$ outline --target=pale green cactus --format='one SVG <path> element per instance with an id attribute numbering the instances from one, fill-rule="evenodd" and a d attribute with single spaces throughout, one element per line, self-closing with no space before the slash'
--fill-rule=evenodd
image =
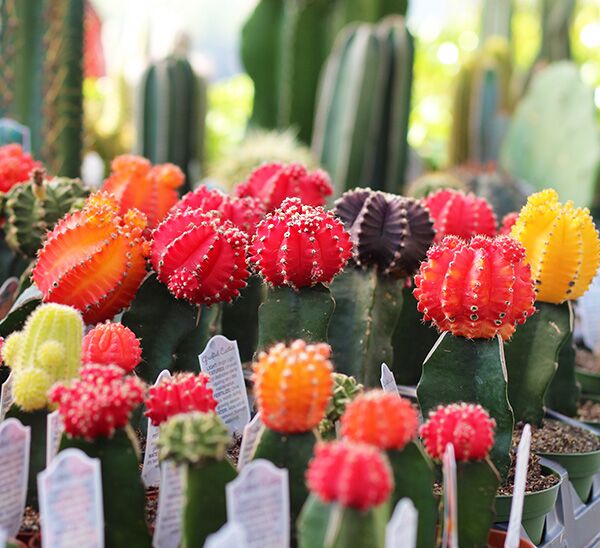
<path id="1" fill-rule="evenodd" d="M 325 416 L 319 425 L 319 432 L 324 439 L 335 439 L 335 425 L 344 413 L 347 405 L 363 391 L 363 385 L 357 382 L 356 378 L 340 373 L 335 372 L 331 374 L 334 382 L 332 392 L 332 396 L 327 407 Z"/>

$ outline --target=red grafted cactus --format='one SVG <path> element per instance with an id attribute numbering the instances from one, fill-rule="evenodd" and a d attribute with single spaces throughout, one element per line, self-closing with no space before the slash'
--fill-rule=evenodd
<path id="1" fill-rule="evenodd" d="M 341 435 L 355 442 L 361 442 L 373 445 L 383 450 L 402 450 L 408 442 L 416 437 L 418 428 L 418 416 L 416 410 L 409 401 L 394 394 L 386 393 L 381 390 L 373 390 L 360 395 L 356 399 L 349 403 L 344 414 L 341 419 Z"/>
<path id="2" fill-rule="evenodd" d="M 434 411 L 430 412 L 427 422 L 421 426 L 420 435 L 423 440 L 426 451 L 433 459 L 441 459 L 448 444 L 453 444 L 456 461 L 473 461 L 485 459 L 494 443 L 494 436 L 495 422 L 480 405 L 463 403 L 457 403 L 446 406 L 440 406 Z"/>
<path id="3" fill-rule="evenodd" d="M 179 198 L 177 189 L 183 185 L 185 177 L 182 171 L 173 164 L 162 164 L 154 166 L 145 158 L 132 155 L 122 155 L 115 158 L 111 165 L 111 173 L 104 183 L 102 189 L 112 194 L 119 201 L 121 215 L 130 209 L 135 208 L 144 213 L 147 217 L 149 227 L 154 228 L 166 215 Z"/>
<path id="4" fill-rule="evenodd" d="M 280 206 L 286 198 L 293 197 L 299 198 L 303 204 L 314 206 L 325 205 L 326 197 L 332 194 L 333 190 L 329 176 L 325 171 L 318 169 L 309 173 L 303 165 L 296 163 L 285 165 L 277 163 L 269 163 L 257 168 L 244 183 L 237 185 L 236 190 L 237 195 L 241 197 L 249 196 L 260 199 L 264 204 L 268 211 L 272 211 Z"/>
<path id="5" fill-rule="evenodd" d="M 32 156 L 24 152 L 21 146 L 17 144 L 10 144 L 8 145 L 0 146 L 0 192 L 8 192 L 14 185 L 28 180 L 31 172 L 34 169 L 43 167 L 41 163 L 33 159 Z"/>
<path id="6" fill-rule="evenodd" d="M 82 363 L 87 364 L 96 364 L 115 365 L 127 372 L 131 371 L 141 362 L 141 346 L 139 341 L 131 330 L 122 324 L 106 322 L 95 327 L 86 334 L 82 342 Z"/>
<path id="7" fill-rule="evenodd" d="M 116 366 L 91 364 L 83 367 L 80 372 L 80 377 L 69 385 L 57 384 L 50 390 L 49 397 L 51 402 L 58 404 L 58 409 L 64 423 L 66 433 L 70 436 L 91 440 L 101 437 L 111 437 L 114 431 L 127 425 L 131 411 L 144 400 L 144 384 L 135 376 L 123 377 L 123 370 Z"/>
<path id="8" fill-rule="evenodd" d="M 215 411 L 217 403 L 213 395 L 213 390 L 208 385 L 209 377 L 203 373 L 195 375 L 191 373 L 179 373 L 170 378 L 165 378 L 157 385 L 149 388 L 148 395 L 145 403 L 147 410 L 145 414 L 156 427 L 175 415 L 194 411 L 203 412 Z"/>
<path id="9" fill-rule="evenodd" d="M 510 235 L 513 227 L 516 222 L 518 218 L 519 214 L 518 212 L 512 212 L 507 214 L 503 217 L 501 225 L 499 229 L 499 234 L 504 235 Z"/>
<path id="10" fill-rule="evenodd" d="M 500 236 L 494 239 L 478 236 L 467 242 L 455 236 L 447 236 L 442 242 L 431 247 L 416 277 L 414 294 L 418 301 L 418 310 L 423 313 L 425 320 L 432 321 L 440 331 L 449 331 L 454 335 L 470 338 L 491 338 L 498 334 L 505 340 L 511 337 L 517 325 L 525 322 L 534 312 L 535 293 L 529 266 L 525 259 L 525 251 L 519 242 L 507 236 Z"/>
<path id="11" fill-rule="evenodd" d="M 443 189 L 427 196 L 423 201 L 430 212 L 436 232 L 436 241 L 440 241 L 445 235 L 455 235 L 465 239 L 478 235 L 494 236 L 496 234 L 497 220 L 489 203 L 483 198 L 478 197 L 471 193 L 466 194 L 462 191 L 451 189 Z"/>
<path id="12" fill-rule="evenodd" d="M 153 234 L 151 261 L 160 281 L 167 285 L 171 293 L 177 298 L 181 298 L 195 304 L 211 305 L 218 302 L 231 301 L 239 295 L 239 290 L 246 286 L 246 279 L 249 274 L 246 265 L 247 235 L 229 221 L 222 221 L 214 213 L 205 213 L 200 210 L 187 209 L 174 211 L 157 227 Z"/>
<path id="13" fill-rule="evenodd" d="M 320 443 L 315 446 L 314 458 L 310 461 L 306 474 L 306 478 L 309 489 L 325 502 L 337 502 L 344 506 L 364 511 L 381 504 L 388 499 L 393 488 L 393 478 L 390 466 L 383 454 L 373 446 L 342 441 L 328 443 Z"/>
<path id="14" fill-rule="evenodd" d="M 93 324 L 112 318 L 130 303 L 146 274 L 145 257 L 148 251 L 142 235 L 146 227 L 146 217 L 137 210 L 129 210 L 122 217 L 118 214 L 119 206 L 111 195 L 100 192 L 88 197 L 83 210 L 64 216 L 49 234 L 42 248 L 32 274 L 33 280 L 42 293 L 45 301 L 69 305 L 81 311 L 86 323 Z"/>
<path id="15" fill-rule="evenodd" d="M 345 230 L 341 221 L 332 213 L 321 208 L 303 205 L 299 198 L 287 198 L 279 209 L 269 214 L 259 223 L 250 248 L 250 260 L 269 283 L 275 286 L 287 285 L 296 288 L 311 286 L 320 283 L 329 283 L 343 268 L 352 254 L 352 245 L 349 233 Z"/>

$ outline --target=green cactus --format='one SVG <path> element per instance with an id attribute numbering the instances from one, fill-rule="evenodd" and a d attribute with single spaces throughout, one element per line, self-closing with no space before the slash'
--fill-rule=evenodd
<path id="1" fill-rule="evenodd" d="M 318 429 L 322 439 L 331 440 L 336 439 L 336 424 L 344 413 L 347 405 L 362 392 L 363 386 L 357 382 L 355 378 L 346 375 L 342 373 L 332 373 L 334 383 L 331 398 L 326 409 L 325 416 L 319 425 Z"/>
<path id="2" fill-rule="evenodd" d="M 485 43 L 490 37 L 501 37 L 508 41 L 511 39 L 511 23 L 513 8 L 513 0 L 496 0 L 493 2 L 484 2 L 482 8 L 480 38 L 481 42 Z"/>
<path id="3" fill-rule="evenodd" d="M 137 135 L 137 153 L 151 160 L 154 164 L 170 162 L 179 166 L 186 175 L 186 184 L 182 192 L 190 190 L 193 184 L 200 176 L 203 159 L 204 131 L 206 112 L 206 81 L 196 74 L 186 58 L 179 55 L 172 55 L 149 66 L 143 76 L 138 94 L 139 102 L 136 113 Z"/>
<path id="4" fill-rule="evenodd" d="M 540 5 L 541 9 L 540 20 L 541 18 L 541 44 L 536 63 L 551 63 L 564 60 L 568 60 L 571 58 L 569 30 L 573 19 L 573 14 L 576 2 L 575 0 L 542 0 Z"/>
<path id="5" fill-rule="evenodd" d="M 406 28 L 404 18 L 400 16 L 389 16 L 376 25 L 364 24 L 346 27 L 336 41 L 336 45 L 329 56 L 321 77 L 312 143 L 314 153 L 332 177 L 337 195 L 357 185 L 390 192 L 400 192 L 405 181 L 408 152 L 407 135 L 413 71 L 413 40 Z"/>
<path id="6" fill-rule="evenodd" d="M 217 531 L 227 520 L 225 486 L 237 476 L 236 471 L 226 457 L 226 451 L 231 439 L 226 426 L 216 414 L 195 412 L 190 414 L 177 415 L 161 426 L 159 441 L 160 460 L 171 460 L 178 464 L 184 464 L 184 501 L 182 535 L 182 548 L 202 547 L 208 535 Z"/>
<path id="7" fill-rule="evenodd" d="M 33 258 L 41 247 L 44 236 L 64 215 L 81 207 L 85 198 L 89 193 L 82 185 L 78 179 L 56 178 L 45 180 L 43 171 L 39 170 L 33 173 L 32 180 L 15 186 L 7 193 L 3 209 L 3 216 L 5 220 L 4 230 L 6 235 L 6 241 L 12 250 L 26 257 Z"/>
<path id="8" fill-rule="evenodd" d="M 569 334 L 560 348 L 558 356 L 558 366 L 555 374 L 545 395 L 545 405 L 549 408 L 562 414 L 567 416 L 576 417 L 582 390 L 575 373 L 575 349 L 572 328 Z"/>

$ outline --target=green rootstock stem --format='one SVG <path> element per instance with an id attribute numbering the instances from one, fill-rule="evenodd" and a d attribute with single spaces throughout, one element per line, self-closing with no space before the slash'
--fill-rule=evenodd
<path id="1" fill-rule="evenodd" d="M 424 417 L 438 406 L 459 402 L 478 403 L 496 420 L 495 443 L 490 455 L 502 478 L 506 477 L 511 462 L 510 453 L 512 443 L 513 417 L 507 394 L 507 383 L 502 338 L 472 340 L 453 336 L 449 333 L 443 333 L 423 365 L 423 373 L 417 388 L 418 399 Z"/>
<path id="2" fill-rule="evenodd" d="M 330 320 L 334 310 L 335 304 L 330 292 L 325 286 L 319 284 L 312 287 L 305 287 L 298 290 L 285 286 L 279 287 L 269 287 L 265 301 L 261 304 L 258 312 L 259 330 L 258 350 L 264 350 L 278 342 L 289 342 L 296 339 L 303 339 L 308 342 L 328 342 L 327 333 Z"/>
<path id="3" fill-rule="evenodd" d="M 400 315 L 402 304 L 402 289 L 403 281 L 380 275 L 373 269 L 366 270 L 348 269 L 333 280 L 331 290 L 335 300 L 335 308 L 329 328 L 329 341 L 332 347 L 334 360 L 339 371 L 355 377 L 358 381 L 370 387 L 380 386 L 381 363 L 391 364 L 393 360 L 392 336 Z"/>
<path id="4" fill-rule="evenodd" d="M 540 425 L 544 416 L 544 397 L 557 369 L 559 351 L 571 332 L 571 305 L 567 302 L 559 305 L 536 301 L 537 312 L 522 325 L 518 327 L 511 340 L 505 343 L 506 362 L 509 376 L 508 393 L 510 402 L 514 412 L 515 420 Z"/>

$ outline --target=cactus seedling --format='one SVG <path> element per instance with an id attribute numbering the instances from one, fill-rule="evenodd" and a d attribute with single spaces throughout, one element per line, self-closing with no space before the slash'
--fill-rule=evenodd
<path id="1" fill-rule="evenodd" d="M 203 546 L 207 536 L 220 528 L 227 520 L 225 493 L 225 486 L 236 477 L 237 473 L 226 457 L 226 449 L 232 439 L 225 424 L 215 413 L 192 412 L 185 414 L 180 414 L 171 418 L 161 426 L 159 440 L 160 460 L 168 459 L 184 466 L 184 499 L 182 533 L 182 548 L 189 548 Z"/>
<path id="2" fill-rule="evenodd" d="M 115 364 L 126 372 L 131 372 L 141 362 L 141 346 L 139 341 L 130 329 L 121 324 L 106 322 L 95 327 L 86 334 L 82 343 L 82 363 L 87 364 Z"/>
<path id="3" fill-rule="evenodd" d="M 42 293 L 45 301 L 67 304 L 81 311 L 86 323 L 94 324 L 113 317 L 131 302 L 146 273 L 145 256 L 146 251 L 142 235 L 146 225 L 145 215 L 136 210 L 130 210 L 121 217 L 118 213 L 119 206 L 111 196 L 105 193 L 95 193 L 87 199 L 82 210 L 65 216 L 48 235 L 32 273 L 33 280 Z"/>
<path id="4" fill-rule="evenodd" d="M 310 461 L 306 476 L 307 483 L 311 494 L 300 516 L 298 530 L 300 547 L 324 546 L 349 547 L 353 546 L 384 547 L 383 526 L 389 512 L 388 506 L 384 503 L 388 500 L 393 489 L 393 478 L 387 458 L 374 447 L 365 444 L 342 442 L 320 443 L 315 447 L 314 458 Z"/>
<path id="5" fill-rule="evenodd" d="M 500 479 L 497 471 L 488 458 L 488 454 L 494 443 L 494 432 L 495 422 L 481 406 L 472 404 L 456 403 L 430 411 L 427 422 L 419 430 L 427 451 L 432 458 L 440 460 L 448 444 L 453 445 L 457 463 L 457 490 L 458 540 L 460 546 L 487 547 L 488 534 L 494 518 L 494 502 Z"/>
<path id="6" fill-rule="evenodd" d="M 322 439 L 331 440 L 336 438 L 336 425 L 344 413 L 348 404 L 363 391 L 363 386 L 357 382 L 354 378 L 341 373 L 332 372 L 333 383 L 332 396 L 326 409 L 324 418 L 319 425 L 319 432 Z"/>
<path id="7" fill-rule="evenodd" d="M 23 151 L 22 147 L 17 144 L 8 144 L 0 147 L 0 192 L 7 192 L 17 184 L 27 181 L 32 170 L 37 168 L 41 168 L 41 163 L 34 160 L 31 155 Z"/>

